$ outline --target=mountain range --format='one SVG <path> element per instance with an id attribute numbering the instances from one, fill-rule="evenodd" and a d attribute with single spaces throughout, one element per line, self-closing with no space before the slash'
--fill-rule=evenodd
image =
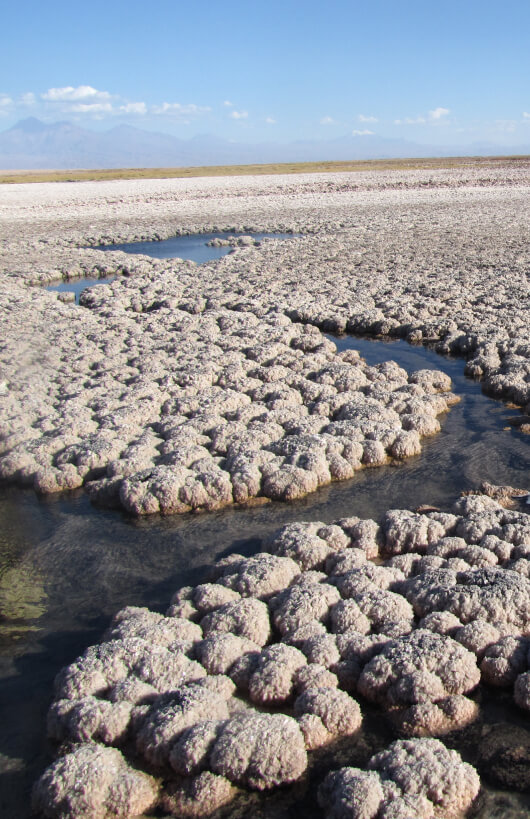
<path id="1" fill-rule="evenodd" d="M 356 135 L 327 140 L 302 140 L 283 144 L 274 142 L 252 143 L 234 142 L 211 135 L 198 135 L 188 139 L 181 139 L 168 134 L 148 131 L 123 124 L 101 132 L 85 129 L 67 121 L 46 123 L 32 117 L 20 121 L 10 128 L 0 133 L 0 168 L 4 170 L 23 169 L 82 169 L 140 167 L 173 167 L 318 161 L 346 161 L 351 160 L 446 156 L 483 156 L 504 154 L 521 155 L 530 154 L 530 144 L 508 148 L 490 143 L 476 143 L 471 145 L 446 148 L 432 145 L 424 145 L 401 139 L 384 138 L 376 135 Z"/>

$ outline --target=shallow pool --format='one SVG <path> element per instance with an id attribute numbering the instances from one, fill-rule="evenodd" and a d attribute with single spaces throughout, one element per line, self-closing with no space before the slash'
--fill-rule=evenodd
<path id="1" fill-rule="evenodd" d="M 101 246 L 97 249 L 109 252 L 120 251 L 136 255 L 144 255 L 159 259 L 179 258 L 200 264 L 220 258 L 235 250 L 235 246 L 210 246 L 210 241 L 218 239 L 225 240 L 229 237 L 238 238 L 244 234 L 210 233 L 205 233 L 170 237 L 166 240 L 148 241 L 116 245 Z M 113 275 L 108 277 L 94 278 L 84 278 L 62 282 L 58 284 L 50 285 L 46 289 L 53 292 L 73 292 L 75 296 L 75 303 L 79 304 L 80 295 L 86 288 L 101 284 L 108 284 L 114 281 L 119 276 Z M 244 236 L 251 236 L 254 240 L 259 241 L 265 238 L 276 239 L 287 239 L 292 238 L 296 235 L 292 233 L 251 233 Z"/>

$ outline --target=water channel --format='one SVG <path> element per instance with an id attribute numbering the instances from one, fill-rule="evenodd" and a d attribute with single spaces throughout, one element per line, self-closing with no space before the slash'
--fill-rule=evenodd
<path id="1" fill-rule="evenodd" d="M 423 442 L 422 454 L 397 465 L 361 470 L 350 480 L 332 484 L 292 504 L 272 503 L 259 507 L 230 509 L 208 514 L 132 519 L 122 513 L 92 506 L 83 491 L 39 498 L 30 490 L 0 487 L 0 704 L 0 815 L 25 819 L 31 815 L 29 795 L 32 783 L 52 759 L 54 750 L 45 737 L 46 714 L 52 695 L 52 681 L 58 670 L 99 639 L 112 614 L 125 605 L 145 605 L 162 612 L 175 588 L 207 579 L 209 566 L 222 555 L 236 551 L 247 555 L 258 551 L 267 535 L 286 522 L 305 519 L 329 522 L 351 514 L 378 519 L 388 508 L 415 508 L 424 503 L 447 509 L 460 491 L 475 487 L 483 480 L 526 487 L 529 462 L 528 436 L 509 423 L 518 411 L 482 395 L 480 384 L 464 377 L 462 359 L 445 358 L 424 347 L 413 347 L 402 341 L 374 341 L 360 338 L 342 337 L 334 340 L 340 350 L 352 346 L 372 365 L 392 358 L 409 371 L 426 367 L 440 369 L 449 374 L 461 401 L 441 418 L 442 432 Z M 258 816 L 283 817 L 300 815 L 291 811 L 295 803 L 305 816 L 318 816 L 313 791 L 299 797 L 290 789 L 288 793 L 272 796 L 253 808 Z M 476 816 L 530 817 L 530 798 L 520 795 L 497 794 L 489 787 L 486 806 L 478 809 Z M 370 755 L 392 740 L 384 721 L 369 711 L 359 746 Z M 511 724 L 525 719 L 511 702 L 511 695 L 498 695 L 488 707 L 493 719 Z M 492 804 L 507 799 L 505 812 L 494 814 Z M 360 764 L 350 748 L 346 751 L 348 764 Z M 328 764 L 324 752 L 319 766 Z"/>

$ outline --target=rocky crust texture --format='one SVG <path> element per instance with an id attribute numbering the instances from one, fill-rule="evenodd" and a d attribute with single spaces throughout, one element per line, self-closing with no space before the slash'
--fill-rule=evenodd
<path id="1" fill-rule="evenodd" d="M 331 481 L 351 477 L 357 469 L 419 454 L 422 437 L 439 431 L 438 417 L 454 400 L 447 377 L 431 370 L 408 374 L 392 363 L 370 368 L 352 352 L 340 353 L 321 331 L 383 334 L 436 344 L 440 351 L 466 355 L 468 374 L 484 379 L 484 388 L 523 407 L 530 405 L 530 350 L 527 337 L 529 246 L 528 167 L 523 164 L 452 171 L 153 181 L 8 186 L 1 205 L 0 314 L 2 329 L 0 400 L 0 479 L 32 486 L 44 494 L 83 486 L 98 503 L 120 504 L 133 515 L 170 514 L 247 502 L 256 497 L 284 500 L 300 497 Z M 212 230 L 302 231 L 303 238 L 239 245 L 226 258 L 204 265 L 103 252 L 100 244 Z M 123 273 L 112 285 L 87 289 L 79 307 L 33 285 L 84 275 L 104 275 Z"/>
<path id="2" fill-rule="evenodd" d="M 474 692 L 481 683 L 514 690 L 515 703 L 528 709 L 530 610 L 530 515 L 506 508 L 484 494 L 460 498 L 451 513 L 389 510 L 380 523 L 349 517 L 327 524 L 320 522 L 287 524 L 270 539 L 264 552 L 248 558 L 234 554 L 214 566 L 211 582 L 176 590 L 166 615 L 131 606 L 116 614 L 102 641 L 59 673 L 48 719 L 49 735 L 61 745 L 63 756 L 45 772 L 35 789 L 35 804 L 48 816 L 79 817 L 79 804 L 91 816 L 130 815 L 132 805 L 158 806 L 186 816 L 205 816 L 251 791 L 263 791 L 294 782 L 306 782 L 313 751 L 338 741 L 355 744 L 362 721 L 362 703 L 368 701 L 385 713 L 401 736 L 407 736 L 366 762 L 365 769 L 346 768 L 328 775 L 319 794 L 327 817 L 422 817 L 463 815 L 477 794 L 479 782 L 474 770 L 434 738 L 465 728 L 481 716 Z M 91 782 L 103 778 L 106 789 L 94 791 Z M 69 795 L 73 781 L 82 780 L 82 789 Z"/>

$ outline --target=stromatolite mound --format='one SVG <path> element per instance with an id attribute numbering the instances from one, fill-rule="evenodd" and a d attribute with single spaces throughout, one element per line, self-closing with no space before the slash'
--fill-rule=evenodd
<path id="1" fill-rule="evenodd" d="M 471 766 L 463 762 L 458 754 L 445 748 L 438 740 L 418 740 L 396 741 L 387 750 L 373 756 L 368 765 L 369 771 L 352 768 L 343 768 L 328 774 L 319 789 L 319 801 L 328 819 L 413 819 L 431 819 L 435 816 L 458 817 L 471 806 L 478 793 L 480 785 L 478 776 Z"/>
<path id="2" fill-rule="evenodd" d="M 224 776 L 232 782 L 242 784 L 260 790 L 295 781 L 304 773 L 307 765 L 307 755 L 302 734 L 296 721 L 285 715 L 242 714 L 229 720 L 221 730 L 210 756 L 210 764 L 213 771 Z"/>
<path id="3" fill-rule="evenodd" d="M 162 796 L 161 803 L 162 809 L 173 816 L 177 816 L 183 819 L 198 819 L 212 814 L 233 800 L 237 790 L 227 778 L 205 771 L 187 780 L 182 785 L 170 784 Z"/>
<path id="4" fill-rule="evenodd" d="M 118 750 L 91 743 L 80 745 L 76 750 L 60 758 L 49 767 L 35 785 L 33 795 L 33 803 L 36 810 L 42 810 L 45 816 L 78 819 L 85 817 L 92 819 L 109 819 L 114 816 L 123 819 L 143 813 L 151 809 L 157 803 L 159 786 L 154 778 L 131 767 Z"/>
<path id="5" fill-rule="evenodd" d="M 410 735 L 422 736 L 442 734 L 465 725 L 477 717 L 478 709 L 474 704 L 461 695 L 470 691 L 478 685 L 480 678 L 475 656 L 449 637 L 419 629 L 408 635 L 389 642 L 364 666 L 358 681 L 358 691 L 369 699 L 382 704 L 389 708 L 407 708 L 401 715 L 401 728 Z"/>
<path id="6" fill-rule="evenodd" d="M 160 766 L 167 763 L 173 746 L 183 732 L 188 728 L 204 719 L 205 714 L 211 719 L 227 719 L 229 715 L 226 699 L 221 695 L 195 684 L 191 684 L 159 698 L 150 706 L 141 720 L 136 737 L 136 744 L 139 752 L 153 765 Z"/>
<path id="7" fill-rule="evenodd" d="M 528 514 L 502 508 L 493 498 L 474 495 L 459 500 L 453 512 L 391 510 L 380 524 L 351 517 L 328 524 L 322 522 L 288 524 L 268 542 L 291 554 L 228 555 L 212 568 L 212 581 L 176 590 L 166 616 L 132 606 L 117 612 L 99 645 L 94 645 L 56 677 L 56 698 L 47 716 L 49 736 L 67 747 L 76 742 L 134 750 L 149 770 L 165 777 L 158 806 L 193 817 L 213 811 L 235 798 L 237 788 L 265 790 L 303 778 L 310 752 L 357 734 L 363 717 L 355 695 L 361 695 L 386 712 L 401 735 L 424 739 L 460 730 L 478 718 L 480 703 L 469 696 L 481 681 L 498 686 L 514 686 L 514 700 L 523 709 L 529 708 L 528 578 L 511 568 L 527 549 Z M 444 782 L 436 792 L 435 781 L 445 763 L 452 773 L 451 757 L 443 763 L 442 745 L 396 744 L 393 758 L 406 758 L 400 774 L 376 766 L 371 772 L 353 769 L 331 775 L 320 792 L 330 816 L 399 817 L 453 815 L 459 803 L 463 812 L 472 788 L 455 761 L 454 781 L 461 798 Z M 64 770 L 59 766 L 53 776 L 60 781 Z"/>

